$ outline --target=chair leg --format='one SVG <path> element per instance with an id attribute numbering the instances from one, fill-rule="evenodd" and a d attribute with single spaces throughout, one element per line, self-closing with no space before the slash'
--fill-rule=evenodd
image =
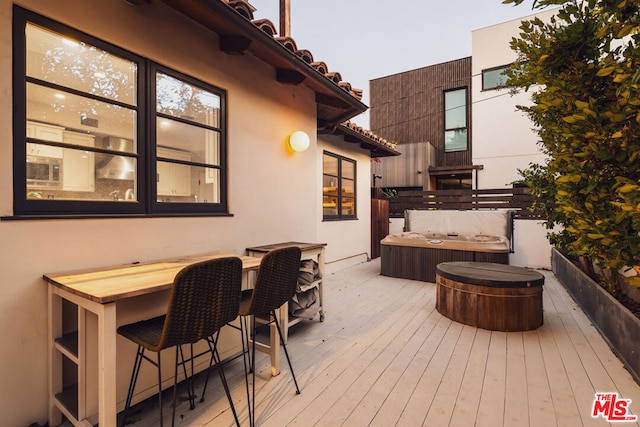
<path id="1" fill-rule="evenodd" d="M 127 396 L 125 406 L 120 423 L 120 427 L 125 427 L 127 414 L 130 408 L 131 401 L 133 396 L 135 386 L 143 358 L 144 351 L 144 347 L 138 346 L 137 352 L 131 377 Z"/>
<path id="2" fill-rule="evenodd" d="M 179 361 L 178 360 L 179 353 L 183 356 L 181 346 L 177 344 L 175 352 L 175 363 L 174 374 L 173 397 L 172 420 L 171 426 L 174 427 L 175 419 L 176 406 L 177 390 L 177 381 Z M 182 358 L 182 363 L 184 363 L 184 356 Z M 158 369 L 160 370 L 160 366 Z"/>
<path id="3" fill-rule="evenodd" d="M 246 318 L 249 316 L 246 316 L 242 319 L 244 323 L 244 343 L 245 341 L 247 346 L 246 348 L 246 352 L 248 364 L 248 372 L 252 371 L 254 366 L 251 358 L 251 354 L 249 350 L 249 342 L 253 340 L 251 334 L 253 323 L 251 323 L 252 327 L 248 326 L 249 319 Z"/>
<path id="4" fill-rule="evenodd" d="M 250 427 L 255 427 L 255 370 L 256 372 L 255 365 L 255 352 L 256 332 L 256 328 L 255 315 L 253 315 L 251 320 L 252 326 L 252 349 L 251 353 L 252 373 L 252 387 L 251 412 Z"/>
<path id="5" fill-rule="evenodd" d="M 181 360 L 180 365 L 182 365 L 185 380 L 187 383 L 187 389 L 189 398 L 190 408 L 191 410 L 195 409 L 195 387 L 193 379 L 194 371 L 194 367 L 193 344 L 190 344 L 190 357 L 188 360 L 191 366 L 191 375 L 188 374 L 186 367 L 186 363 L 183 352 L 182 346 L 176 346 L 180 348 L 180 352 Z M 176 363 L 178 363 L 177 354 L 176 355 Z"/>
<path id="6" fill-rule="evenodd" d="M 216 360 L 215 362 L 218 368 L 219 375 L 229 402 L 237 427 L 240 427 L 239 419 L 236 411 L 228 384 L 225 376 L 221 359 L 217 350 L 217 339 L 213 349 L 215 356 Z"/>
<path id="7" fill-rule="evenodd" d="M 128 391 L 124 411 L 120 423 L 121 427 L 125 427 L 127 414 L 130 408 L 131 403 L 140 369 L 142 364 L 142 360 L 145 359 L 157 366 L 158 380 L 158 397 L 160 420 L 160 427 L 163 427 L 163 413 L 162 390 L 161 361 L 161 357 L 160 352 L 157 352 L 157 362 L 155 362 L 144 355 L 145 348 L 139 345 L 137 351 L 132 374 Z M 174 408 L 175 406 L 175 396 L 174 398 Z"/>
<path id="8" fill-rule="evenodd" d="M 208 337 L 210 338 L 207 338 L 207 343 L 212 354 L 209 365 L 206 371 L 205 382 L 204 381 L 203 392 L 200 400 L 201 404 L 205 400 L 204 398 L 208 384 L 209 376 L 210 371 L 214 363 L 213 352 L 212 341 L 211 343 L 212 338 Z"/>
<path id="9" fill-rule="evenodd" d="M 176 345 L 175 356 L 174 381 L 173 388 L 172 427 L 175 425 L 175 418 L 177 398 L 177 387 L 178 369 L 181 364 L 187 385 L 187 391 L 189 396 L 190 408 L 192 411 L 195 407 L 195 387 L 193 381 L 193 346 L 191 343 L 190 350 L 191 351 L 189 360 L 191 364 L 191 375 L 188 375 L 186 367 L 187 361 L 184 356 L 184 352 L 181 345 Z"/>
<path id="10" fill-rule="evenodd" d="M 157 352 L 157 359 L 158 381 L 158 395 L 159 403 L 160 423 L 160 427 L 163 427 L 163 415 L 162 392 L 162 387 L 161 364 L 161 356 L 160 352 Z"/>
<path id="11" fill-rule="evenodd" d="M 240 423 L 235 408 L 229 387 L 224 374 L 221 360 L 217 348 L 218 339 L 220 334 L 220 330 L 218 330 L 215 336 L 207 338 L 207 341 L 211 355 L 210 363 L 207 369 L 203 391 L 200 402 L 204 402 L 204 398 L 206 391 L 210 370 L 215 365 L 218 371 L 221 381 L 229 402 L 237 426 L 240 427 Z"/>
<path id="12" fill-rule="evenodd" d="M 252 419 L 252 412 L 250 396 L 249 389 L 249 382 L 248 377 L 249 369 L 251 369 L 251 363 L 249 351 L 249 343 L 248 328 L 246 319 L 246 315 L 240 318 L 240 329 L 242 344 L 243 360 L 245 379 L 245 384 L 247 399 L 248 417 L 251 427 L 253 426 Z"/>
<path id="13" fill-rule="evenodd" d="M 298 386 L 294 371 L 289 357 L 285 342 L 284 341 L 282 333 L 278 323 L 277 318 L 275 311 L 271 311 L 270 315 L 273 316 L 274 321 L 280 338 L 280 341 L 283 347 L 288 364 L 293 378 L 296 389 L 296 394 L 300 394 L 300 390 Z"/>
<path id="14" fill-rule="evenodd" d="M 206 372 L 205 380 L 203 390 L 200 401 L 202 403 L 205 399 L 205 395 L 208 383 L 209 377 L 210 372 L 215 363 L 214 353 L 214 349 L 216 348 L 217 339 L 220 333 L 220 330 L 218 330 L 215 338 L 212 336 L 207 338 L 206 340 L 209 347 L 209 351 L 211 352 L 211 356 L 209 365 Z"/>

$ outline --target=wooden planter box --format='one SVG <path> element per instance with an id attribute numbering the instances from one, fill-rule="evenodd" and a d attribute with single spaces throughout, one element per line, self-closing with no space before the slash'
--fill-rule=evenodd
<path id="1" fill-rule="evenodd" d="M 640 320 L 597 283 L 554 248 L 552 252 L 552 269 L 555 275 L 598 329 L 615 353 L 622 361 L 636 382 L 640 384 L 640 343 L 638 339 L 640 335 Z"/>

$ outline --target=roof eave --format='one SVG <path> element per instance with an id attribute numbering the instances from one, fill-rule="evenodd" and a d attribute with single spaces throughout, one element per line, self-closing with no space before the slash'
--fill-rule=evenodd
<path id="1" fill-rule="evenodd" d="M 259 28 L 227 4 L 219 0 L 162 0 L 165 4 L 219 35 L 221 41 L 236 40 L 235 48 L 240 50 L 233 53 L 244 54 L 249 53 L 275 68 L 277 80 L 284 84 L 304 85 L 316 93 L 316 102 L 318 106 L 318 122 L 320 126 L 336 125 L 366 111 L 368 107 L 350 93 L 328 78 L 268 34 Z"/>
<path id="2" fill-rule="evenodd" d="M 386 157 L 397 156 L 401 154 L 393 148 L 354 129 L 344 124 L 339 124 L 331 133 L 343 136 L 344 140 L 351 143 L 359 143 L 362 148 L 370 151 L 370 155 L 372 158 L 377 157 Z"/>

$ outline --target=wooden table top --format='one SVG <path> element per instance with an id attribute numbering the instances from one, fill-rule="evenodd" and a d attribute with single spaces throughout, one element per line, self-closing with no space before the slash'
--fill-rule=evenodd
<path id="1" fill-rule="evenodd" d="M 260 258 L 222 253 L 209 253 L 141 263 L 89 269 L 68 272 L 44 274 L 43 277 L 45 281 L 69 292 L 101 304 L 110 303 L 118 300 L 165 290 L 170 288 L 177 273 L 186 266 L 202 261 L 231 256 L 239 257 L 242 261 L 244 271 L 258 270 L 260 265 Z"/>
<path id="2" fill-rule="evenodd" d="M 246 248 L 247 251 L 251 252 L 266 253 L 278 249 L 286 247 L 295 246 L 299 247 L 302 251 L 321 248 L 327 246 L 327 243 L 313 243 L 291 242 L 284 242 L 280 243 L 266 245 Z"/>
<path id="3" fill-rule="evenodd" d="M 463 283 L 475 285 L 500 288 L 521 288 L 537 286 L 542 286 L 544 283 L 544 276 L 538 272 L 519 267 L 503 264 L 483 262 L 470 262 L 462 261 L 460 262 L 445 262 L 441 263 L 436 266 L 436 274 L 448 279 Z"/>

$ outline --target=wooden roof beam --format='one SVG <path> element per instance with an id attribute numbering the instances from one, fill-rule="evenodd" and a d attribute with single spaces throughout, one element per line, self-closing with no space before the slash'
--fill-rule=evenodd
<path id="1" fill-rule="evenodd" d="M 220 36 L 220 43 L 219 41 L 221 51 L 231 54 L 244 54 L 248 50 L 250 46 L 252 41 L 246 37 L 238 36 Z"/>
<path id="2" fill-rule="evenodd" d="M 301 73 L 293 69 L 289 69 L 277 68 L 276 71 L 276 77 L 277 81 L 281 83 L 297 85 L 305 81 L 306 77 Z"/>

